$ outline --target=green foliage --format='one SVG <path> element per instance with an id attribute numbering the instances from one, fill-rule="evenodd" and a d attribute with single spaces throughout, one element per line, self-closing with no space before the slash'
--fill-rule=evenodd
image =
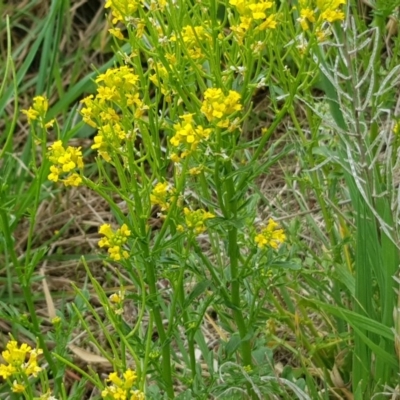
<path id="1" fill-rule="evenodd" d="M 114 399 L 270 398 L 329 399 L 332 392 L 337 397 L 376 398 L 397 385 L 399 362 L 398 270 L 399 266 L 398 229 L 398 115 L 399 51 L 399 38 L 386 36 L 387 18 L 395 12 L 399 2 L 373 2 L 372 18 L 353 3 L 308 1 L 289 9 L 288 2 L 246 1 L 241 0 L 194 2 L 186 0 L 149 2 L 113 0 L 106 3 L 109 33 L 103 49 L 112 49 L 111 59 L 64 85 L 63 72 L 80 69 L 82 49 L 68 62 L 59 50 L 71 21 L 62 19 L 72 6 L 66 1 L 52 1 L 45 17 L 34 22 L 34 39 L 15 45 L 11 42 L 12 21 L 3 26 L 7 39 L 7 53 L 0 68 L 5 78 L 0 87 L 0 108 L 5 134 L 0 137 L 0 272 L 0 320 L 10 327 L 10 337 L 0 337 L 5 349 L 0 366 L 0 395 L 29 399 L 79 399 L 84 397 Z M 62 273 L 51 277 L 69 285 L 50 289 L 49 263 Z M 21 112 L 19 105 L 30 93 L 33 98 Z M 33 77 L 27 74 L 39 58 Z M 23 49 L 28 49 L 23 61 L 19 57 Z M 100 35 L 89 42 L 101 44 Z"/>

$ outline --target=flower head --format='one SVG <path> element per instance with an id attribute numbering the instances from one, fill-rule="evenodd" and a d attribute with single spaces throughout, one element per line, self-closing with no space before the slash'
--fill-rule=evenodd
<path id="1" fill-rule="evenodd" d="M 12 385 L 12 392 L 17 393 L 23 393 L 25 390 L 25 386 L 23 384 L 19 383 L 15 380 L 14 381 Z"/>
<path id="2" fill-rule="evenodd" d="M 172 186 L 169 183 L 165 182 L 160 182 L 156 184 L 156 185 L 153 189 L 152 193 L 150 195 L 150 200 L 152 205 L 156 205 L 160 206 L 162 211 L 164 211 L 168 209 L 170 205 L 174 190 Z"/>
<path id="3" fill-rule="evenodd" d="M 249 31 L 254 24 L 258 30 L 275 29 L 277 24 L 276 14 L 269 11 L 273 6 L 274 2 L 267 0 L 230 0 L 229 4 L 235 7 L 240 16 L 240 25 L 232 26 L 231 28 L 240 42 L 242 41 L 247 31 Z"/>
<path id="4" fill-rule="evenodd" d="M 63 145 L 61 140 L 60 140 L 53 143 L 48 149 L 47 157 L 53 164 L 50 168 L 50 174 L 48 175 L 48 179 L 54 182 L 58 182 L 60 174 L 67 174 L 71 172 L 63 181 L 65 186 L 79 186 L 83 180 L 78 174 L 72 171 L 78 169 L 82 169 L 84 166 L 82 154 L 80 147 L 74 147 L 70 146 L 66 148 Z"/>
<path id="5" fill-rule="evenodd" d="M 201 43 L 203 43 L 210 40 L 211 38 L 210 34 L 207 31 L 205 26 L 208 24 L 204 23 L 203 25 L 199 26 L 194 26 L 188 25 L 183 27 L 181 32 L 181 36 L 184 43 L 186 49 L 190 58 L 195 60 L 203 58 L 203 54 L 201 48 Z M 170 40 L 174 42 L 177 41 L 177 35 L 172 35 Z"/>
<path id="6" fill-rule="evenodd" d="M 262 229 L 260 233 L 255 236 L 255 241 L 257 245 L 260 249 L 265 249 L 263 248 L 270 247 L 276 249 L 286 240 L 286 236 L 283 229 L 279 229 L 279 225 L 273 219 L 269 219 L 267 226 Z"/>
<path id="7" fill-rule="evenodd" d="M 45 116 L 48 109 L 48 101 L 46 97 L 44 96 L 37 96 L 33 98 L 33 105 L 27 110 L 22 110 L 23 114 L 27 115 L 29 123 L 31 124 L 32 122 L 36 120 L 40 120 L 44 121 Z"/>
<path id="8" fill-rule="evenodd" d="M 115 372 L 110 373 L 108 379 L 105 381 L 109 383 L 102 392 L 102 397 L 107 399 L 124 400 L 144 400 L 145 398 L 144 393 L 139 390 L 134 390 L 134 385 L 137 379 L 137 375 L 135 371 L 128 369 L 122 375 Z"/>
<path id="9" fill-rule="evenodd" d="M 202 141 L 207 139 L 211 133 L 211 129 L 209 128 L 205 129 L 201 126 L 196 126 L 193 120 L 193 114 L 185 114 L 180 117 L 182 122 L 175 124 L 174 127 L 175 132 L 174 136 L 170 139 L 170 143 L 175 147 L 177 147 L 181 144 L 190 146 L 190 150 L 195 150 L 198 144 Z"/>
<path id="10" fill-rule="evenodd" d="M 300 10 L 300 16 L 298 20 L 303 31 L 310 30 L 310 24 L 314 25 L 316 35 L 319 41 L 325 40 L 326 35 L 326 31 L 323 26 L 327 23 L 332 23 L 344 20 L 345 16 L 344 12 L 340 9 L 341 5 L 346 4 L 346 0 L 302 0 L 299 2 Z"/>
<path id="11" fill-rule="evenodd" d="M 11 339 L 6 346 L 6 350 L 2 352 L 2 356 L 5 362 L 5 363 L 0 364 L 0 375 L 5 379 L 7 379 L 14 375 L 22 373 L 27 376 L 32 376 L 36 377 L 38 373 L 42 370 L 38 365 L 37 360 L 38 355 L 42 354 L 42 350 L 38 348 L 32 349 L 28 344 L 23 343 L 19 347 L 17 341 Z M 21 385 L 16 385 L 14 389 L 17 390 L 21 389 Z"/>
<path id="12" fill-rule="evenodd" d="M 242 106 L 240 103 L 241 95 L 235 91 L 230 91 L 226 96 L 220 88 L 208 88 L 204 94 L 204 98 L 203 103 L 201 109 L 202 112 L 210 122 L 217 122 L 217 126 L 224 127 L 229 127 L 229 122 L 228 118 L 234 113 L 241 110 Z"/>
<path id="13" fill-rule="evenodd" d="M 205 221 L 209 219 L 215 218 L 215 215 L 207 211 L 200 209 L 193 211 L 186 207 L 184 209 L 185 223 L 187 228 L 195 233 L 196 236 L 202 233 L 206 230 Z M 184 227 L 181 225 L 179 225 L 178 228 L 179 231 L 184 231 Z"/>
<path id="14" fill-rule="evenodd" d="M 99 229 L 99 233 L 104 236 L 98 242 L 99 247 L 103 247 L 108 248 L 108 251 L 110 258 L 116 261 L 119 261 L 123 258 L 129 258 L 129 253 L 125 250 L 123 250 L 123 246 L 126 242 L 131 233 L 126 224 L 123 224 L 118 230 L 114 231 L 109 224 L 103 224 Z"/>
<path id="15" fill-rule="evenodd" d="M 135 0 L 107 0 L 104 7 L 107 9 L 108 7 L 111 11 L 112 19 L 112 24 L 117 24 L 119 21 L 124 23 L 128 22 L 130 18 L 132 18 L 134 14 L 137 10 L 139 5 L 139 1 Z"/>

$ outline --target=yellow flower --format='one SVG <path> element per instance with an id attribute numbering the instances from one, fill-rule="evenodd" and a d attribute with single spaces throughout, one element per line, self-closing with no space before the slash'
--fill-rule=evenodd
<path id="1" fill-rule="evenodd" d="M 95 149 L 99 152 L 98 153 L 105 161 L 110 162 L 111 158 L 108 152 L 108 145 L 104 140 L 104 136 L 100 133 L 98 133 L 94 138 L 94 143 L 91 147 L 91 149 Z"/>
<path id="2" fill-rule="evenodd" d="M 97 134 L 94 138 L 94 144 L 90 147 L 97 150 L 99 155 L 104 158 L 105 161 L 110 162 L 111 158 L 110 153 L 113 151 L 120 150 L 127 137 L 127 134 L 120 123 L 112 121 L 108 122 L 110 123 L 103 124 Z M 115 118 L 111 112 L 106 114 L 111 118 Z M 106 118 L 104 114 L 102 119 Z"/>
<path id="3" fill-rule="evenodd" d="M 55 119 L 52 119 L 46 123 L 45 126 L 46 129 L 53 127 L 54 123 L 55 123 Z"/>
<path id="4" fill-rule="evenodd" d="M 76 187 L 80 185 L 82 182 L 82 178 L 76 173 L 74 173 L 70 175 L 65 179 L 64 178 L 63 182 L 66 187 L 68 186 L 72 186 Z"/>
<path id="5" fill-rule="evenodd" d="M 170 140 L 171 144 L 176 147 L 181 144 L 185 144 L 190 145 L 191 150 L 194 150 L 201 141 L 208 138 L 211 132 L 211 129 L 205 129 L 200 126 L 195 126 L 193 119 L 193 114 L 186 114 L 180 117 L 184 121 L 174 125 L 175 134 Z"/>
<path id="6" fill-rule="evenodd" d="M 119 377 L 117 372 L 112 372 L 114 373 L 110 373 L 108 378 L 107 381 L 112 382 L 115 386 L 122 387 L 124 383 L 122 379 Z"/>
<path id="7" fill-rule="evenodd" d="M 72 147 L 70 146 L 65 149 L 61 140 L 60 140 L 53 143 L 48 149 L 47 157 L 53 164 L 50 168 L 50 173 L 47 178 L 54 182 L 58 182 L 60 173 L 67 173 L 72 171 L 77 168 L 82 169 L 84 166 L 81 148 Z M 76 172 L 69 175 L 62 181 L 65 186 L 78 186 L 82 183 L 82 179 Z"/>
<path id="8" fill-rule="evenodd" d="M 269 219 L 267 226 L 263 228 L 259 234 L 255 236 L 255 241 L 257 245 L 260 249 L 264 249 L 266 247 L 270 247 L 276 250 L 280 245 L 282 243 L 286 240 L 286 236 L 284 233 L 283 229 L 278 229 L 279 225 L 273 219 Z"/>
<path id="9" fill-rule="evenodd" d="M 57 325 L 61 323 L 61 318 L 58 316 L 55 317 L 51 319 L 51 323 L 54 325 Z"/>
<path id="10" fill-rule="evenodd" d="M 199 175 L 203 169 L 201 165 L 200 167 L 194 167 L 190 169 L 189 170 L 189 174 L 193 176 L 194 175 Z"/>
<path id="11" fill-rule="evenodd" d="M 20 111 L 28 117 L 28 122 L 31 123 L 37 119 L 39 115 L 39 113 L 31 107 L 27 110 Z"/>
<path id="12" fill-rule="evenodd" d="M 115 293 L 114 293 L 111 295 L 109 297 L 110 302 L 114 304 L 120 305 L 123 301 L 125 296 L 124 291 L 119 291 Z"/>
<path id="13" fill-rule="evenodd" d="M 309 24 L 307 23 L 314 23 L 316 20 L 314 10 L 310 8 L 302 8 L 300 12 L 300 18 L 298 18 L 298 22 L 299 21 L 302 28 L 305 31 L 309 29 Z"/>
<path id="14" fill-rule="evenodd" d="M 181 36 L 189 55 L 189 57 L 196 60 L 202 58 L 203 56 L 201 49 L 201 43 L 211 40 L 211 36 L 207 31 L 205 27 L 207 27 L 207 22 L 205 22 L 200 26 L 195 26 L 187 25 L 182 28 Z M 177 41 L 177 35 L 173 34 L 170 39 L 173 42 Z"/>
<path id="15" fill-rule="evenodd" d="M 207 117 L 208 121 L 216 121 L 218 126 L 225 127 L 229 126 L 229 122 L 226 118 L 230 117 L 234 113 L 241 110 L 242 106 L 240 103 L 241 95 L 235 91 L 229 91 L 228 95 L 225 95 L 221 89 L 217 88 L 208 88 L 204 94 L 204 98 L 203 103 L 201 109 L 202 113 Z"/>
<path id="16" fill-rule="evenodd" d="M 344 12 L 340 10 L 341 5 L 346 4 L 346 0 L 318 0 L 314 1 L 308 0 L 300 1 L 300 16 L 298 21 L 304 31 L 309 29 L 309 23 L 314 24 L 316 35 L 319 41 L 323 41 L 330 32 L 323 29 L 325 22 L 331 23 L 338 21 L 344 20 L 345 16 Z"/>
<path id="17" fill-rule="evenodd" d="M 111 238 L 113 236 L 113 232 L 110 225 L 108 224 L 104 224 L 100 227 L 99 232 L 100 234 L 104 235 L 108 238 Z M 101 245 L 100 247 L 102 247 Z"/>
<path id="18" fill-rule="evenodd" d="M 164 211 L 168 209 L 170 205 L 171 198 L 173 194 L 173 188 L 166 182 L 162 183 L 160 182 L 156 184 L 156 185 L 153 189 L 152 193 L 150 195 L 150 200 L 152 205 L 158 205 L 160 206 L 162 211 Z"/>
<path id="19" fill-rule="evenodd" d="M 167 70 L 165 66 L 161 63 L 157 62 L 152 64 L 152 67 L 155 71 L 155 73 L 151 75 L 150 76 L 149 78 L 152 83 L 161 89 L 161 93 L 166 96 L 168 95 L 170 91 L 169 86 L 169 75 Z"/>
<path id="20" fill-rule="evenodd" d="M 128 369 L 121 376 L 116 372 L 110 373 L 107 382 L 111 382 L 111 385 L 106 386 L 102 393 L 103 398 L 119 400 L 144 400 L 145 398 L 144 393 L 139 390 L 132 389 L 137 379 L 137 376 L 135 371 Z"/>
<path id="21" fill-rule="evenodd" d="M 127 371 L 123 373 L 124 382 L 124 386 L 127 390 L 128 389 L 132 388 L 133 385 L 137 379 L 137 375 L 136 372 L 130 369 L 127 370 Z"/>
<path id="22" fill-rule="evenodd" d="M 240 16 L 240 25 L 231 27 L 232 30 L 236 35 L 240 42 L 242 41 L 245 34 L 250 28 L 253 22 L 260 25 L 256 28 L 260 30 L 272 29 L 276 28 L 277 23 L 275 14 L 268 14 L 268 10 L 272 8 L 274 4 L 272 1 L 260 0 L 230 0 L 229 4 L 235 7 Z"/>
<path id="23" fill-rule="evenodd" d="M 81 109 L 80 113 L 82 116 L 83 121 L 87 124 L 95 128 L 98 128 L 97 124 L 94 119 L 99 115 L 99 108 L 97 103 L 94 99 L 94 95 L 90 95 L 80 101 L 80 103 L 82 103 L 86 106 Z"/>
<path id="24" fill-rule="evenodd" d="M 123 34 L 122 33 L 120 28 L 112 28 L 108 30 L 109 33 L 118 39 L 123 40 L 124 38 Z"/>
<path id="25" fill-rule="evenodd" d="M 31 123 L 36 120 L 41 119 L 43 122 L 48 109 L 48 101 L 46 97 L 44 96 L 37 96 L 33 98 L 33 105 L 27 110 L 22 110 L 23 114 L 27 115 L 28 119 L 28 122 Z"/>
<path id="26" fill-rule="evenodd" d="M 7 379 L 13 375 L 13 374 L 17 373 L 17 368 L 12 365 L 8 365 L 0 364 L 0 376 L 4 377 L 3 378 L 3 379 Z"/>
<path id="27" fill-rule="evenodd" d="M 21 365 L 25 360 L 26 355 L 32 351 L 32 348 L 28 345 L 24 343 L 19 347 L 18 346 L 17 342 L 13 340 L 12 340 L 7 343 L 6 348 L 7 350 L 2 352 L 2 357 L 3 355 L 4 360 L 10 364 L 14 364 Z"/>
<path id="28" fill-rule="evenodd" d="M 109 256 L 110 254 L 110 258 L 116 261 L 120 261 L 122 257 L 121 249 L 120 246 L 116 245 L 111 247 L 108 249 Z"/>
<path id="29" fill-rule="evenodd" d="M 268 16 L 264 22 L 259 25 L 259 30 L 274 29 L 275 29 L 277 25 L 276 14 L 272 14 Z"/>
<path id="30" fill-rule="evenodd" d="M 99 229 L 99 233 L 105 236 L 100 239 L 98 243 L 99 247 L 107 247 L 110 258 L 116 261 L 119 261 L 123 258 L 129 258 L 129 253 L 125 250 L 123 250 L 123 246 L 126 242 L 131 233 L 126 224 L 123 224 L 120 228 L 115 231 L 114 232 L 109 224 L 103 224 Z"/>
<path id="31" fill-rule="evenodd" d="M 338 21 L 344 20 L 345 16 L 344 12 L 337 10 L 328 9 L 321 13 L 321 19 L 322 19 L 331 23 Z"/>
<path id="32" fill-rule="evenodd" d="M 266 11 L 268 9 L 272 7 L 273 3 L 269 1 L 267 2 L 261 1 L 261 2 L 253 4 L 248 4 L 248 9 L 251 10 L 252 16 L 255 19 L 263 19 L 267 18 Z"/>
<path id="33" fill-rule="evenodd" d="M 42 115 L 45 115 L 48 109 L 48 101 L 46 97 L 44 96 L 35 96 L 33 100 L 33 108 L 37 111 Z"/>
<path id="34" fill-rule="evenodd" d="M 25 385 L 18 383 L 15 379 L 12 385 L 12 392 L 17 393 L 23 393 L 25 390 Z"/>
<path id="35" fill-rule="evenodd" d="M 229 3 L 231 5 L 235 6 L 239 14 L 244 14 L 246 11 L 246 5 L 247 1 L 245 0 L 230 0 Z"/>
<path id="36" fill-rule="evenodd" d="M 135 74 L 133 69 L 127 66 L 123 66 L 115 68 L 110 68 L 104 73 L 99 75 L 95 80 L 96 83 L 101 83 L 102 85 L 98 90 L 103 87 L 103 88 L 114 89 L 112 90 L 120 89 L 129 92 L 136 88 L 137 84 L 139 80 L 139 76 Z"/>
<path id="37" fill-rule="evenodd" d="M 209 219 L 215 218 L 215 215 L 202 209 L 199 209 L 195 211 L 190 210 L 189 208 L 185 207 L 184 210 L 185 222 L 187 227 L 191 230 L 197 235 L 202 233 L 206 230 L 205 221 Z M 182 232 L 184 228 L 181 225 L 179 229 Z"/>
<path id="38" fill-rule="evenodd" d="M 38 348 L 37 349 L 33 349 L 28 345 L 24 343 L 19 346 L 15 340 L 10 340 L 6 346 L 6 350 L 2 352 L 2 356 L 6 364 L 0 364 L 0 375 L 5 379 L 7 379 L 13 375 L 22 373 L 27 376 L 36 376 L 42 369 L 37 364 L 37 359 L 38 355 L 42 354 L 42 350 Z M 26 361 L 27 357 L 29 361 Z"/>
<path id="39" fill-rule="evenodd" d="M 57 182 L 59 178 L 60 171 L 59 168 L 53 165 L 49 167 L 51 172 L 48 176 L 48 179 L 51 181 Z"/>
<path id="40" fill-rule="evenodd" d="M 112 22 L 115 26 L 118 22 L 127 23 L 131 18 L 137 10 L 139 2 L 135 0 L 107 0 L 104 7 L 111 9 L 112 18 Z"/>
<path id="41" fill-rule="evenodd" d="M 180 162 L 180 158 L 178 154 L 174 153 L 173 152 L 170 156 L 170 158 L 174 163 L 178 163 Z"/>

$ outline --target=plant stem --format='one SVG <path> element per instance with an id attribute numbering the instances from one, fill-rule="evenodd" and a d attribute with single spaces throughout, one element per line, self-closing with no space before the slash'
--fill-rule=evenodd
<path id="1" fill-rule="evenodd" d="M 161 345 L 162 353 L 162 374 L 165 385 L 165 389 L 170 399 L 174 398 L 174 393 L 172 380 L 171 359 L 170 345 L 169 345 L 163 324 L 159 304 L 157 300 L 153 300 L 151 306 Z M 157 299 L 159 298 L 156 286 L 156 278 L 153 264 L 149 259 L 148 247 L 144 244 L 142 247 L 145 255 L 145 264 L 146 272 L 149 288 L 149 297 L 153 299 Z"/>
<path id="2" fill-rule="evenodd" d="M 226 193 L 226 201 L 225 206 L 231 223 L 229 227 L 228 238 L 228 254 L 230 262 L 231 282 L 231 300 L 233 307 L 234 320 L 239 331 L 241 342 L 241 354 L 243 366 L 252 369 L 251 343 L 248 335 L 245 319 L 241 309 L 240 298 L 239 258 L 238 230 L 235 224 L 237 217 L 237 201 L 235 197 L 235 186 L 232 175 L 232 166 L 230 161 L 226 163 L 227 167 L 225 183 Z M 248 394 L 254 399 L 258 398 L 252 389 L 251 384 L 247 383 Z"/>

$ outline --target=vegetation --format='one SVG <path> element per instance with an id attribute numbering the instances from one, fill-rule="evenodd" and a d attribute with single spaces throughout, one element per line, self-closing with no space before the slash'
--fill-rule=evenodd
<path id="1" fill-rule="evenodd" d="M 285 0 L 108 0 L 101 6 L 95 1 L 32 1 L 2 5 L 0 113 L 0 297 L 0 399 L 356 399 L 400 398 L 399 379 L 400 338 L 399 249 L 400 42 L 397 29 L 400 1 Z"/>

